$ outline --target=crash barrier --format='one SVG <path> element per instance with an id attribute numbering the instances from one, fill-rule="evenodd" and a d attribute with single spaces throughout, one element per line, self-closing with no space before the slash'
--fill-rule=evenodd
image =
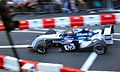
<path id="1" fill-rule="evenodd" d="M 13 57 L 7 56 L 5 56 L 4 61 L 4 68 L 6 69 L 15 70 L 13 71 L 18 71 L 19 69 L 18 59 Z"/>
<path id="2" fill-rule="evenodd" d="M 22 72 L 85 72 L 79 69 L 67 67 L 63 66 L 63 64 L 58 64 L 48 63 L 38 62 L 27 60 L 20 59 L 18 60 L 17 58 L 3 55 L 0 55 L 0 68 L 6 69 L 10 71 L 20 72 L 20 70 L 21 68 Z M 20 69 L 19 67 L 19 62 L 20 63 Z"/>
<path id="3" fill-rule="evenodd" d="M 120 13 L 113 13 L 111 14 L 106 14 L 92 15 L 77 16 L 62 17 L 50 18 L 37 19 L 27 20 L 19 20 L 19 22 L 20 24 L 18 29 L 25 29 L 40 28 L 49 28 L 62 27 L 77 26 L 90 26 L 99 25 L 103 25 L 114 24 L 112 25 L 119 24 L 120 22 Z M 4 27 L 3 25 L 3 22 L 0 22 L 0 29 L 1 31 L 6 29 Z"/>
<path id="4" fill-rule="evenodd" d="M 4 58 L 5 56 L 4 55 L 0 55 L 0 68 L 3 68 L 4 66 Z"/>

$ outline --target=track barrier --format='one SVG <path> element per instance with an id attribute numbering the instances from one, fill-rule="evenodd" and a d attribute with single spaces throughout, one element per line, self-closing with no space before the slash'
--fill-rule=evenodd
<path id="1" fill-rule="evenodd" d="M 34 65 L 34 64 L 27 63 L 25 64 L 21 67 L 22 72 L 35 72 Z"/>
<path id="2" fill-rule="evenodd" d="M 36 68 L 37 66 L 37 71 L 40 72 L 60 72 L 60 69 L 64 67 L 63 66 L 62 64 L 58 64 L 48 63 L 41 63 L 37 64 Z"/>
<path id="3" fill-rule="evenodd" d="M 78 26 L 87 26 L 102 25 L 106 25 L 111 24 L 115 25 L 120 23 L 120 13 L 114 13 L 110 14 L 106 14 L 92 15 L 77 16 L 60 17 L 52 18 L 35 19 L 29 20 L 19 20 L 20 26 L 19 24 L 19 28 L 16 29 L 21 29 L 19 30 L 23 29 L 42 28 L 48 28 L 63 27 Z M 3 23 L 4 22 L 0 22 L 0 31 L 6 30 L 5 29 Z"/>
<path id="4" fill-rule="evenodd" d="M 4 66 L 4 60 L 5 56 L 4 55 L 0 55 L 0 68 L 2 69 Z"/>
<path id="5" fill-rule="evenodd" d="M 9 69 L 14 71 L 18 71 L 20 67 L 19 66 L 18 59 L 13 57 L 7 56 L 5 57 L 4 58 L 4 69 Z"/>
<path id="6" fill-rule="evenodd" d="M 0 68 L 7 69 L 8 71 L 12 71 L 19 72 L 21 71 L 19 70 L 21 68 L 22 72 L 85 72 L 79 69 L 74 68 L 66 67 L 62 64 L 49 63 L 37 62 L 28 60 L 24 60 L 22 59 L 18 60 L 14 57 L 2 55 L 0 55 Z M 19 64 L 18 66 L 19 62 L 21 65 L 20 64 L 21 67 L 19 68 Z"/>
<path id="7" fill-rule="evenodd" d="M 79 69 L 72 68 L 68 67 L 63 67 L 60 72 L 86 72 L 84 71 L 83 71 Z"/>

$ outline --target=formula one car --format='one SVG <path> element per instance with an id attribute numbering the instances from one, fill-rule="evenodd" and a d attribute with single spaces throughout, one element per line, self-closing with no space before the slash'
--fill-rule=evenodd
<path id="1" fill-rule="evenodd" d="M 86 49 L 91 50 L 95 52 L 99 55 L 101 55 L 105 53 L 107 49 L 107 44 L 113 44 L 113 40 L 112 33 L 114 33 L 114 30 L 112 25 L 110 26 L 105 26 L 104 29 L 100 30 L 102 29 L 90 30 L 78 28 L 76 31 L 77 32 L 69 31 L 64 31 L 60 33 L 55 33 L 57 32 L 52 29 L 48 30 L 45 34 L 46 35 L 40 35 L 35 38 L 30 46 L 31 47 L 27 47 L 31 50 L 37 51 L 38 52 L 42 54 L 46 53 L 49 48 L 56 45 L 57 44 L 62 52 L 67 51 L 71 52 L 72 51 L 78 51 Z"/>

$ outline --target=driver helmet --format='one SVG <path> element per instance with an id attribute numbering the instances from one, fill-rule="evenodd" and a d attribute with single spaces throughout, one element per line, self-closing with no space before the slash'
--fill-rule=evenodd
<path id="1" fill-rule="evenodd" d="M 76 33 L 80 30 L 78 30 L 78 26 L 73 26 L 73 27 L 72 33 Z"/>
<path id="2" fill-rule="evenodd" d="M 77 26 L 73 26 L 73 29 L 77 29 L 79 27 Z"/>

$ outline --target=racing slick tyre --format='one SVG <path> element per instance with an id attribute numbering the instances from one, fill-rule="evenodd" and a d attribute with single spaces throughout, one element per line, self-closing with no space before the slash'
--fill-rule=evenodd
<path id="1" fill-rule="evenodd" d="M 41 54 L 45 54 L 47 51 L 46 45 L 45 41 L 42 40 L 38 42 L 37 43 L 35 47 L 36 51 Z"/>
<path id="2" fill-rule="evenodd" d="M 44 34 L 48 35 L 46 34 L 56 34 L 56 31 L 52 29 L 50 29 Z"/>
<path id="3" fill-rule="evenodd" d="M 94 52 L 95 52 L 99 55 L 102 55 L 106 53 L 106 51 L 107 47 L 104 45 L 100 43 L 96 44 L 93 48 Z"/>
<path id="4" fill-rule="evenodd" d="M 52 34 L 56 34 L 56 31 L 52 29 L 49 29 L 45 34 L 45 35 Z M 52 40 L 45 40 L 45 42 L 47 45 L 47 47 L 49 47 L 53 46 Z"/>

